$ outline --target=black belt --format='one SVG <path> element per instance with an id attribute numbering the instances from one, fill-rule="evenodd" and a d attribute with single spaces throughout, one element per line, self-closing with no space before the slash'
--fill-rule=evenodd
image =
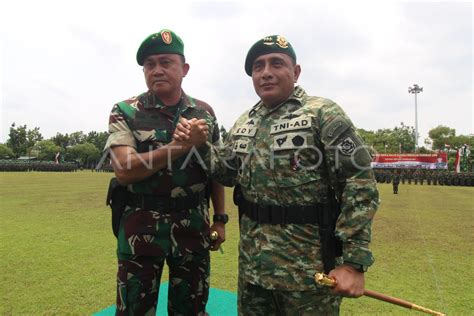
<path id="1" fill-rule="evenodd" d="M 168 196 L 162 196 L 142 194 L 137 194 L 129 192 L 129 196 L 128 200 L 127 205 L 134 207 L 138 207 L 143 209 L 152 210 L 157 210 L 169 212 L 170 211 L 174 211 L 187 210 L 199 206 L 205 196 L 205 190 L 193 194 L 189 196 L 172 198 Z"/>
<path id="2" fill-rule="evenodd" d="M 312 224 L 319 223 L 322 211 L 325 205 L 319 203 L 311 205 L 296 205 L 290 206 L 268 205 L 264 205 L 258 204 L 242 199 L 239 205 L 239 207 L 247 217 L 261 224 Z"/>

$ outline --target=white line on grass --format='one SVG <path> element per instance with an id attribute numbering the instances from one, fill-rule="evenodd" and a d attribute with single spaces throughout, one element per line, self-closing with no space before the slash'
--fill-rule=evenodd
<path id="1" fill-rule="evenodd" d="M 446 306 L 442 295 L 441 292 L 439 284 L 432 257 L 428 250 L 428 248 L 424 234 L 419 216 L 419 215 L 415 215 L 415 217 L 417 221 L 422 238 L 427 259 L 428 259 L 428 263 L 431 268 L 435 282 L 435 285 L 438 293 L 439 299 L 440 300 L 445 313 L 448 314 Z M 418 214 L 418 212 L 415 212 L 415 214 Z"/>

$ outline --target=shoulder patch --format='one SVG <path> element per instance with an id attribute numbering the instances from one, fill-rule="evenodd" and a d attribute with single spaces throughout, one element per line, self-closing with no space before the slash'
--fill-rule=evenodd
<path id="1" fill-rule="evenodd" d="M 321 134 L 322 140 L 324 143 L 329 144 L 333 143 L 338 137 L 348 129 L 350 128 L 350 125 L 348 121 L 344 118 L 339 116 L 340 117 L 337 117 L 327 125 L 328 126 L 323 127 Z"/>
<path id="2" fill-rule="evenodd" d="M 340 152 L 344 155 L 351 155 L 355 150 L 357 146 L 355 141 L 349 136 L 345 138 L 337 145 L 337 146 Z"/>

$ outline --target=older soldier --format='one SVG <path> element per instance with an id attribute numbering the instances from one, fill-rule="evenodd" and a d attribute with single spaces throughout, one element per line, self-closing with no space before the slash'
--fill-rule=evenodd
<path id="1" fill-rule="evenodd" d="M 254 88 L 261 100 L 238 119 L 228 135 L 225 158 L 215 147 L 214 174 L 224 185 L 238 184 L 242 190 L 234 195 L 241 214 L 240 230 L 238 306 L 240 315 L 317 315 L 338 314 L 342 296 L 357 297 L 364 293 L 364 273 L 374 260 L 368 247 L 371 237 L 371 222 L 378 206 L 378 193 L 370 164 L 371 158 L 350 120 L 341 108 L 331 100 L 310 96 L 299 86 L 295 86 L 302 68 L 296 62 L 296 55 L 291 45 L 283 36 L 273 35 L 259 40 L 250 49 L 245 60 L 245 72 L 252 77 Z M 324 269 L 338 281 L 337 286 L 331 290 L 314 283 L 313 274 Z M 194 133 L 188 130 L 194 125 L 185 122 L 178 128 L 174 138 L 181 140 Z"/>
<path id="2" fill-rule="evenodd" d="M 209 180 L 198 160 L 197 154 L 204 155 L 205 147 L 197 149 L 193 146 L 208 141 L 216 144 L 219 140 L 218 127 L 213 110 L 209 105 L 184 93 L 180 86 L 190 67 L 185 61 L 183 41 L 171 30 L 163 30 L 146 38 L 137 51 L 137 62 L 143 69 L 148 91 L 138 96 L 115 104 L 110 115 L 109 127 L 110 135 L 105 148 L 110 149 L 113 168 L 119 182 L 127 187 L 127 199 L 118 234 L 117 315 L 155 315 L 161 276 L 165 259 L 169 268 L 168 313 L 174 315 L 205 315 L 205 307 L 208 300 L 210 263 L 209 249 L 216 250 L 224 240 L 227 217 L 224 212 L 224 194 L 222 185 L 214 182 L 208 184 Z M 200 130 L 197 136 L 183 142 L 172 141 L 172 134 L 180 117 L 197 118 L 193 127 Z M 210 227 L 207 188 L 212 185 L 212 198 L 214 209 L 214 224 Z M 220 238 L 212 244 L 209 237 L 210 229 L 218 231 Z"/>

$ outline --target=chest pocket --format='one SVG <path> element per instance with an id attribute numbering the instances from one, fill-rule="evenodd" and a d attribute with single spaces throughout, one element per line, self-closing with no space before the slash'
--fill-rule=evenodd
<path id="1" fill-rule="evenodd" d="M 137 151 L 141 153 L 144 152 L 148 152 L 153 150 L 159 148 L 168 143 L 168 136 L 169 134 L 167 130 L 162 130 L 159 129 L 155 130 L 146 131 L 142 130 L 133 132 L 137 142 Z"/>
<path id="2" fill-rule="evenodd" d="M 134 129 L 133 133 L 137 141 L 138 152 L 145 152 L 153 150 L 162 146 L 170 141 L 170 134 L 169 129 L 171 126 L 167 118 L 157 113 L 145 113 L 138 111 L 135 116 L 133 123 Z"/>
<path id="3" fill-rule="evenodd" d="M 274 155 L 274 159 L 275 167 L 274 172 L 275 180 L 280 188 L 287 188 L 303 186 L 304 184 L 313 185 L 311 183 L 317 184 L 321 177 L 321 173 L 323 165 L 322 153 L 316 145 L 314 137 L 314 130 L 311 117 L 303 115 L 290 119 L 282 120 L 276 123 L 271 126 L 270 135 L 272 137 L 271 144 Z"/>
<path id="4" fill-rule="evenodd" d="M 243 187 L 247 187 L 250 181 L 250 164 L 251 152 L 254 145 L 254 139 L 250 137 L 240 136 L 236 136 L 232 144 L 232 150 L 234 155 L 237 162 L 238 171 L 237 176 L 237 180 Z"/>

